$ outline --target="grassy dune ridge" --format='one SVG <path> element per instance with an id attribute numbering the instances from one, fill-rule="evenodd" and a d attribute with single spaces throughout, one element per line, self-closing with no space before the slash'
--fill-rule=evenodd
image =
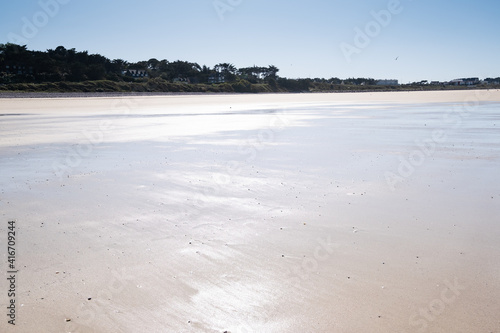
<path id="1" fill-rule="evenodd" d="M 108 80 L 104 80 L 77 82 L 18 83 L 4 84 L 0 86 L 0 92 L 96 92 L 174 92 L 197 93 L 260 93 L 283 92 L 331 92 L 384 91 L 410 91 L 433 90 L 467 90 L 472 88 L 461 86 L 444 86 L 402 85 L 398 86 L 356 85 L 344 85 L 310 81 L 308 80 L 296 80 L 296 82 L 301 82 L 301 84 L 284 86 L 265 83 L 254 84 L 244 80 L 229 83 L 213 84 L 196 84 L 174 83 L 157 78 L 136 82 L 119 82 Z M 474 86 L 473 89 L 499 89 L 500 85 L 485 85 L 483 86 Z"/>

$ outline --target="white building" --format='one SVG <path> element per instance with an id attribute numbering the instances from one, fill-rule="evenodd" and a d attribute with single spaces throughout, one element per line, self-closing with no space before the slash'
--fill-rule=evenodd
<path id="1" fill-rule="evenodd" d="M 480 83 L 479 78 L 459 78 L 461 79 L 456 79 L 449 82 L 450 85 L 457 85 L 455 86 L 465 85 L 469 86 L 476 85 Z"/>
<path id="2" fill-rule="evenodd" d="M 448 83 L 451 85 L 453 85 L 458 86 L 463 85 L 465 84 L 463 80 L 461 79 L 456 79 L 452 80 Z"/>
<path id="3" fill-rule="evenodd" d="M 225 81 L 225 76 L 221 73 L 217 73 L 215 74 L 211 74 L 208 79 L 208 82 L 213 84 L 214 83 L 224 83 Z"/>
<path id="4" fill-rule="evenodd" d="M 138 78 L 147 77 L 148 75 L 146 70 L 130 69 L 122 71 L 122 74 L 125 75 L 134 77 Z"/>
<path id="5" fill-rule="evenodd" d="M 385 79 L 383 80 L 378 80 L 376 84 L 379 85 L 389 86 L 392 85 L 399 85 L 398 80 L 392 79 Z"/>

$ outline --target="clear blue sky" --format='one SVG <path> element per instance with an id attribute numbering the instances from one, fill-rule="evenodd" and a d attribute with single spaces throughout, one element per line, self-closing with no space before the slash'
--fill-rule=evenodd
<path id="1" fill-rule="evenodd" d="M 150 58 L 191 61 L 211 66 L 221 62 L 231 62 L 237 67 L 275 64 L 280 70 L 279 75 L 289 77 L 354 77 L 395 78 L 404 83 L 419 80 L 447 80 L 460 77 L 477 76 L 481 78 L 500 76 L 500 0 L 400 0 L 399 11 L 383 26 L 375 22 L 371 13 L 389 9 L 390 0 L 145 0 L 24 0 L 7 1 L 3 0 L 0 14 L 0 44 L 18 37 L 23 37 L 29 49 L 40 50 L 53 49 L 60 45 L 101 54 L 112 59 L 121 58 L 130 61 L 146 60 Z M 372 28 L 368 44 L 355 44 L 356 28 L 364 29 Z M 57 11 L 51 6 L 53 16 L 45 14 L 41 3 L 50 3 L 55 1 L 61 2 Z M 340 47 L 348 44 L 358 49 L 347 58 Z M 36 33 L 25 27 L 26 21 L 40 25 Z M 216 10 L 214 4 L 225 5 L 226 11 Z"/>

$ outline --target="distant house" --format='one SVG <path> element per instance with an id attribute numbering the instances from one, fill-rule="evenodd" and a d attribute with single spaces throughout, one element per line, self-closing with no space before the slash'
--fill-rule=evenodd
<path id="1" fill-rule="evenodd" d="M 6 65 L 5 67 L 5 71 L 10 74 L 25 75 L 29 74 L 33 74 L 33 67 L 29 66 L 21 65 L 15 65 L 9 66 L 11 65 Z"/>
<path id="2" fill-rule="evenodd" d="M 171 80 L 175 83 L 182 83 L 189 84 L 190 82 L 191 81 L 187 78 L 178 77 Z"/>
<path id="3" fill-rule="evenodd" d="M 390 86 L 391 85 L 399 85 L 399 84 L 398 80 L 392 79 L 386 79 L 382 80 L 378 80 L 376 83 L 376 85 Z"/>
<path id="4" fill-rule="evenodd" d="M 212 84 L 215 83 L 224 83 L 225 81 L 225 76 L 221 73 L 217 73 L 215 74 L 211 74 L 208 78 L 208 82 Z"/>
<path id="5" fill-rule="evenodd" d="M 499 81 L 495 79 L 486 79 L 480 82 L 483 84 L 487 84 L 496 85 L 500 84 L 500 81 Z"/>
<path id="6" fill-rule="evenodd" d="M 148 77 L 147 71 L 146 70 L 134 69 L 123 70 L 122 73 L 123 75 L 130 76 L 136 78 L 141 78 Z"/>
<path id="7" fill-rule="evenodd" d="M 449 82 L 449 85 L 460 86 L 464 85 L 465 84 L 463 80 L 461 79 L 454 79 Z"/>
<path id="8" fill-rule="evenodd" d="M 456 79 L 449 82 L 450 85 L 461 86 L 463 85 L 468 86 L 476 85 L 480 83 L 480 82 L 479 78 L 459 78 L 461 79 Z"/>
<path id="9" fill-rule="evenodd" d="M 466 85 L 470 86 L 471 85 L 476 85 L 480 83 L 480 82 L 479 78 L 475 77 L 474 78 L 470 78 L 464 79 Z"/>
<path id="10" fill-rule="evenodd" d="M 432 81 L 431 80 L 430 85 L 439 85 L 444 84 L 438 81 Z"/>

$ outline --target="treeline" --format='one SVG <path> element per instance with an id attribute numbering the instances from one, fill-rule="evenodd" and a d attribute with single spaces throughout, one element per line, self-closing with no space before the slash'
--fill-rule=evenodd
<path id="1" fill-rule="evenodd" d="M 99 54 L 90 54 L 86 51 L 78 51 L 61 46 L 45 51 L 31 51 L 24 45 L 8 44 L 0 44 L 0 90 L 57 91 L 85 91 L 95 89 L 99 91 L 150 91 L 227 92 L 255 92 L 310 91 L 317 87 L 324 89 L 335 89 L 334 85 L 345 84 L 350 85 L 375 84 L 375 80 L 363 78 L 342 80 L 337 78 L 325 79 L 289 79 L 278 76 L 279 69 L 275 65 L 238 68 L 229 63 L 220 63 L 210 67 L 193 62 L 160 60 L 153 58 L 146 61 L 128 62 L 122 59 L 110 59 Z"/>
<path id="2" fill-rule="evenodd" d="M 160 60 L 153 58 L 146 61 L 130 62 L 120 59 L 111 60 L 99 54 L 90 54 L 86 51 L 78 51 L 61 46 L 45 51 L 30 51 L 26 45 L 0 44 L 0 91 L 17 91 L 84 92 L 249 92 L 253 93 L 264 92 L 366 91 L 371 90 L 388 90 L 443 89 L 438 86 L 428 87 L 419 84 L 400 86 L 378 86 L 376 80 L 369 78 L 330 79 L 318 78 L 291 79 L 278 76 L 279 69 L 275 65 L 237 68 L 232 63 L 220 63 L 210 67 L 193 62 Z M 500 78 L 484 80 L 490 86 L 499 84 Z M 446 86 L 446 89 L 457 89 Z"/>
<path id="3" fill-rule="evenodd" d="M 86 51 L 81 52 L 61 46 L 44 52 L 27 50 L 26 46 L 11 44 L 0 44 L 0 83 L 4 84 L 19 83 L 75 82 L 106 80 L 117 82 L 141 82 L 158 78 L 169 82 L 198 83 L 218 83 L 235 82 L 239 80 L 246 80 L 251 83 L 273 83 L 277 78 L 278 68 L 272 65 L 265 67 L 236 68 L 233 64 L 221 63 L 212 67 L 202 66 L 197 63 L 179 60 L 171 62 L 165 59 L 159 60 L 154 58 L 134 63 L 119 59 L 111 60 L 99 54 L 90 54 Z"/>

